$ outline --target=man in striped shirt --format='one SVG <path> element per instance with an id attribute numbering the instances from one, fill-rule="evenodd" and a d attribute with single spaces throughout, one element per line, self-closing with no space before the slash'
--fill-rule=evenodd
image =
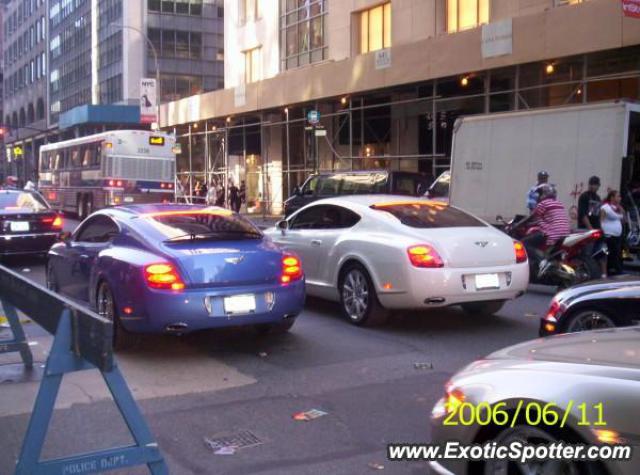
<path id="1" fill-rule="evenodd" d="M 568 214 L 563 204 L 557 200 L 557 194 L 555 188 L 551 185 L 544 184 L 539 187 L 540 200 L 529 218 L 533 221 L 533 226 L 537 227 L 544 235 L 547 246 L 552 246 L 559 240 L 566 237 L 571 233 L 571 229 Z"/>

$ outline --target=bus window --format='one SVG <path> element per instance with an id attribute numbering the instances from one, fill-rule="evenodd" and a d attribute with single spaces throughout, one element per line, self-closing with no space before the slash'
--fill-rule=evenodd
<path id="1" fill-rule="evenodd" d="M 70 159 L 71 157 L 70 164 L 71 168 L 77 168 L 81 167 L 82 163 L 80 152 L 80 149 L 76 148 L 70 150 Z"/>
<path id="2" fill-rule="evenodd" d="M 86 168 L 92 165 L 91 160 L 92 146 L 90 143 L 89 145 L 84 146 L 81 148 L 82 164 L 82 168 Z"/>
<path id="3" fill-rule="evenodd" d="M 92 164 L 97 167 L 100 167 L 101 163 L 101 143 L 96 143 L 98 144 L 94 144 L 94 148 L 92 156 Z"/>
<path id="4" fill-rule="evenodd" d="M 53 169 L 58 170 L 62 169 L 61 168 L 61 156 L 60 152 L 57 152 L 55 155 L 54 160 Z"/>
<path id="5" fill-rule="evenodd" d="M 46 152 L 42 152 L 41 155 L 39 166 L 40 171 L 47 171 L 48 169 L 48 159 L 47 154 Z"/>

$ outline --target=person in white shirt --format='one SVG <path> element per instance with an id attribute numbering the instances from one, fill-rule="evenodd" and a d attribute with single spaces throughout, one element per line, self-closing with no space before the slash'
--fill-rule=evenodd
<path id="1" fill-rule="evenodd" d="M 625 212 L 621 205 L 621 194 L 615 190 L 611 190 L 608 194 L 600 210 L 601 218 L 601 228 L 605 236 L 609 251 L 608 262 L 609 275 L 613 275 L 622 273 L 623 262 L 622 257 L 623 231 L 623 223 Z"/>

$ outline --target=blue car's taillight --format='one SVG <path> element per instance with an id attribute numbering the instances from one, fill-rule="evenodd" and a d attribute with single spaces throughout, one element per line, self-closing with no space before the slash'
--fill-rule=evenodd
<path id="1" fill-rule="evenodd" d="M 180 291 L 184 289 L 185 285 L 176 269 L 172 264 L 166 263 L 159 263 L 146 266 L 144 270 L 145 279 L 147 284 L 150 288 L 157 289 Z"/>
<path id="2" fill-rule="evenodd" d="M 282 258 L 282 266 L 281 283 L 286 284 L 290 283 L 294 281 L 299 280 L 303 277 L 303 273 L 301 263 L 298 257 L 294 255 L 290 254 L 285 254 Z"/>

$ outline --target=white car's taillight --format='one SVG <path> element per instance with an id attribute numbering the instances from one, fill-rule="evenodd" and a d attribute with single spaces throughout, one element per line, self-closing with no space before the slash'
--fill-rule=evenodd
<path id="1" fill-rule="evenodd" d="M 424 244 L 408 247 L 407 251 L 411 264 L 416 267 L 423 268 L 439 268 L 444 267 L 444 263 L 442 259 L 435 249 L 430 245 Z"/>

